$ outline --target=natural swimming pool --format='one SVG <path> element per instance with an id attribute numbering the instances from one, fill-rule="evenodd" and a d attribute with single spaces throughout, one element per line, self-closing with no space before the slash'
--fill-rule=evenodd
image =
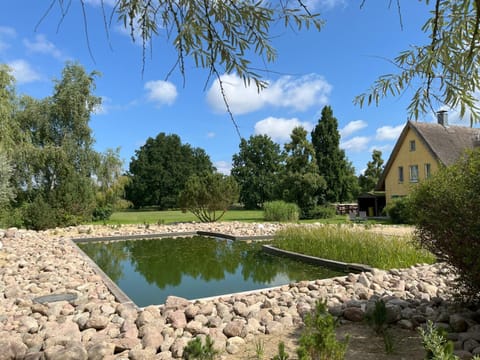
<path id="1" fill-rule="evenodd" d="M 268 254 L 262 251 L 260 243 L 251 243 L 206 237 L 195 236 L 182 238 L 167 238 L 144 240 L 130 240 L 110 242 L 94 242 L 77 244 L 139 307 L 164 303 L 165 299 L 170 295 L 193 299 L 266 288 L 303 280 L 312 280 L 332 277 L 344 274 L 337 271 L 289 259 Z"/>

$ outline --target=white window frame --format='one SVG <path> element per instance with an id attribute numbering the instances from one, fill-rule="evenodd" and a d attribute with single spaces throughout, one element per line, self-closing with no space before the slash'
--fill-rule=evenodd
<path id="1" fill-rule="evenodd" d="M 424 169 L 425 173 L 425 178 L 428 179 L 431 175 L 431 164 L 429 163 L 425 163 Z"/>
<path id="2" fill-rule="evenodd" d="M 409 168 L 410 182 L 415 183 L 419 181 L 418 172 L 418 165 L 410 165 Z"/>

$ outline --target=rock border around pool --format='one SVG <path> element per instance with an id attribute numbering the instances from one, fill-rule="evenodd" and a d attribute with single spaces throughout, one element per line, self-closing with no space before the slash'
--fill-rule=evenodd
<path id="1" fill-rule="evenodd" d="M 3 247 L 0 253 L 0 316 L 0 359 L 109 359 L 162 359 L 181 358 L 184 347 L 192 338 L 210 336 L 219 350 L 231 354 L 240 352 L 245 343 L 253 343 L 261 333 L 275 336 L 302 324 L 302 317 L 313 309 L 318 298 L 327 301 L 330 311 L 342 321 L 361 321 L 379 298 L 385 301 L 392 326 L 401 326 L 412 330 L 430 320 L 450 331 L 449 338 L 454 342 L 457 355 L 467 358 L 480 353 L 480 310 L 459 307 L 449 301 L 449 293 L 456 285 L 455 276 L 445 264 L 421 265 L 404 269 L 379 270 L 329 279 L 290 284 L 277 289 L 249 295 L 226 296 L 210 301 L 189 301 L 172 297 L 164 306 L 152 306 L 142 309 L 136 309 L 117 302 L 101 278 L 92 269 L 69 239 L 75 236 L 95 234 L 104 236 L 129 235 L 141 232 L 188 231 L 198 229 L 243 235 L 272 234 L 282 226 L 228 223 L 167 226 L 109 228 L 105 227 L 86 227 L 83 234 L 79 228 L 56 229 L 44 232 L 22 230 L 0 231 Z M 42 295 L 76 293 L 77 300 L 37 303 L 32 300 Z"/>

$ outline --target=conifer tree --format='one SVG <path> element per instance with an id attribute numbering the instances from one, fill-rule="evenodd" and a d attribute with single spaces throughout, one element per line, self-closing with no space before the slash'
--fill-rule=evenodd
<path id="1" fill-rule="evenodd" d="M 322 110 L 320 120 L 314 129 L 311 134 L 319 174 L 326 180 L 325 200 L 328 202 L 338 202 L 351 201 L 358 193 L 358 189 L 357 180 L 354 173 L 354 168 L 346 158 L 345 152 L 340 147 L 340 135 L 338 129 L 338 120 L 333 116 L 333 112 L 331 106 L 325 106 Z"/>

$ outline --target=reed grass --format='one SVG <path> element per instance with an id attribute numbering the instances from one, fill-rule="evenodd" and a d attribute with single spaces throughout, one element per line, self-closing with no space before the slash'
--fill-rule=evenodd
<path id="1" fill-rule="evenodd" d="M 381 269 L 404 268 L 420 263 L 435 263 L 435 257 L 427 251 L 418 247 L 410 236 L 386 236 L 368 231 L 339 226 L 303 227 L 288 227 L 276 233 L 273 245 L 282 249 L 317 257 L 345 262 L 362 264 Z"/>

